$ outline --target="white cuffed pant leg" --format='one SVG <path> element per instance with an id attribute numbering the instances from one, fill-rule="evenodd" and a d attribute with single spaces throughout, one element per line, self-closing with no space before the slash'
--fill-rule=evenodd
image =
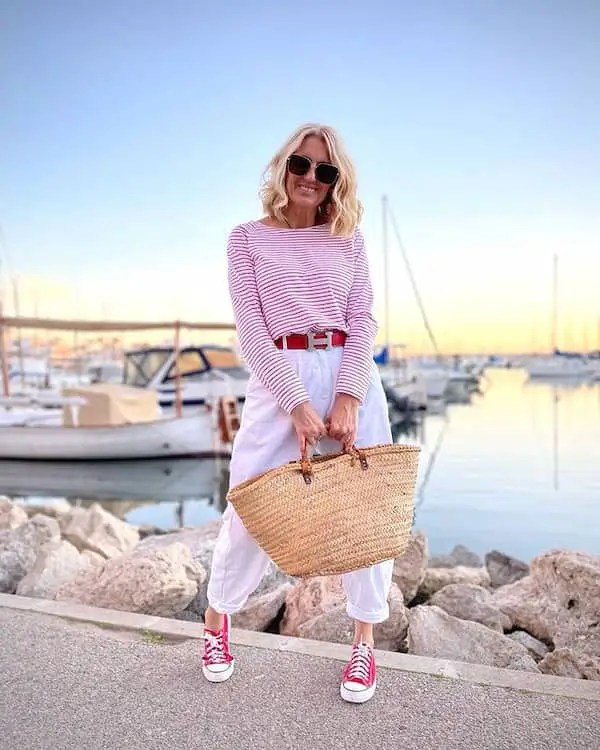
<path id="1" fill-rule="evenodd" d="M 272 396 L 255 377 L 251 377 L 242 414 L 241 426 L 234 443 L 230 465 L 230 485 L 235 485 L 267 470 L 299 458 L 297 438 L 291 419 L 277 404 Z M 208 604 L 219 613 L 232 614 L 242 608 L 251 593 L 257 588 L 269 564 L 269 558 L 249 534 L 232 506 L 228 505 L 223 516 L 223 523 L 214 551 L 208 590 Z M 368 623 L 382 622 L 389 617 L 388 597 L 394 564 L 391 560 L 342 575 L 342 579 L 347 597 L 347 611 L 350 617 Z M 294 365 L 308 392 L 312 405 L 323 418 L 328 415 L 334 399 L 337 376 L 343 349 L 339 347 L 326 351 L 285 351 L 286 355 Z M 357 447 L 392 442 L 387 403 L 377 368 L 373 362 L 371 381 L 364 404 L 359 409 Z M 324 453 L 341 449 L 338 443 L 327 438 L 322 440 L 319 449 Z M 365 505 L 370 501 L 366 496 Z"/>

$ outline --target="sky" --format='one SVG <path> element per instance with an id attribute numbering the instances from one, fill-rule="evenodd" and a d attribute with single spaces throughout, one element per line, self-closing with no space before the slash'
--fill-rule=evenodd
<path id="1" fill-rule="evenodd" d="M 338 128 L 357 166 L 377 316 L 383 324 L 385 295 L 381 200 L 387 195 L 430 322 L 441 350 L 507 352 L 550 347 L 553 255 L 558 255 L 559 345 L 589 349 L 600 345 L 600 4 L 595 0 L 452 0 L 274 3 L 125 0 L 91 4 L 80 0 L 5 0 L 0 7 L 0 267 L 5 309 L 13 312 L 15 278 L 21 315 L 149 320 L 181 318 L 229 322 L 233 317 L 227 291 L 225 245 L 234 225 L 263 215 L 257 194 L 263 169 L 290 132 L 303 121 L 325 122 Z M 389 273 L 391 340 L 417 352 L 431 349 L 395 236 L 389 228 Z"/>

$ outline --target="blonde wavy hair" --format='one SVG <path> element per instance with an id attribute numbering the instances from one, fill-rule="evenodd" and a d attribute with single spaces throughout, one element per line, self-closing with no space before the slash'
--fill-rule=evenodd
<path id="1" fill-rule="evenodd" d="M 327 146 L 330 161 L 339 168 L 339 177 L 328 195 L 329 201 L 326 207 L 321 206 L 319 212 L 322 221 L 330 223 L 332 235 L 351 236 L 358 225 L 362 216 L 363 208 L 357 196 L 357 181 L 355 167 L 347 153 L 340 136 L 333 128 L 322 124 L 308 123 L 297 128 L 272 158 L 264 173 L 260 196 L 265 213 L 285 224 L 285 217 L 283 212 L 289 201 L 286 189 L 287 163 L 288 157 L 297 151 L 305 138 L 312 135 L 321 137 Z"/>

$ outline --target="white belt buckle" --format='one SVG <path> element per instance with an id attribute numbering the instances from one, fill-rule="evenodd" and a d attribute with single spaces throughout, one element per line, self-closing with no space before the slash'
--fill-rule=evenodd
<path id="1" fill-rule="evenodd" d="M 308 345 L 307 350 L 309 351 L 313 351 L 317 349 L 330 350 L 333 346 L 333 331 L 327 331 L 320 335 L 317 335 L 312 331 L 307 334 Z"/>

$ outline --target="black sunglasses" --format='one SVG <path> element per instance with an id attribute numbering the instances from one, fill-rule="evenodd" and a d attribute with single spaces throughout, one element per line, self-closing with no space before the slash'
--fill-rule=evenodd
<path id="1" fill-rule="evenodd" d="M 315 176 L 318 181 L 326 185 L 333 185 L 339 177 L 339 171 L 337 167 L 327 162 L 320 162 L 315 164 Z M 305 156 L 297 154 L 289 156 L 287 162 L 288 170 L 293 174 L 299 176 L 303 176 L 308 173 L 313 163 L 312 160 Z"/>

